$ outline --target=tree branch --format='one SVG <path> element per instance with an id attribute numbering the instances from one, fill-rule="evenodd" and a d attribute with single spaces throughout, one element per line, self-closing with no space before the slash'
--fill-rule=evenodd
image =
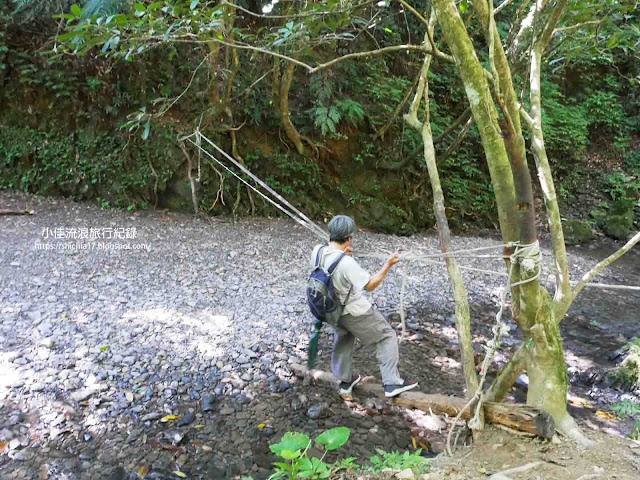
<path id="1" fill-rule="evenodd" d="M 170 41 L 176 43 L 201 44 L 219 43 L 228 47 L 254 51 L 279 58 L 295 64 L 304 68 L 310 72 L 315 68 L 292 57 L 259 47 L 243 44 L 226 42 L 217 38 L 213 38 L 205 40 L 201 40 L 192 34 L 184 34 L 180 37 L 169 37 Z M 147 37 L 134 37 L 129 40 L 136 41 L 144 41 L 153 40 L 158 41 L 161 43 L 167 43 L 168 40 L 161 36 L 149 36 Z"/>
<path id="2" fill-rule="evenodd" d="M 602 23 L 603 19 L 599 19 L 601 20 L 588 21 L 568 26 L 556 28 L 553 30 L 553 34 L 562 32 L 566 32 L 578 29 L 588 25 L 597 25 L 601 23 Z"/>
<path id="3" fill-rule="evenodd" d="M 384 126 L 377 131 L 375 136 L 379 138 L 383 138 L 386 131 L 391 125 L 398 115 L 403 108 L 420 78 L 421 77 L 417 76 L 412 85 L 408 88 L 406 93 L 403 99 L 397 106 L 391 117 Z"/>
<path id="4" fill-rule="evenodd" d="M 581 280 L 572 291 L 572 297 L 575 298 L 582 289 L 596 276 L 605 268 L 615 261 L 631 249 L 636 244 L 640 241 L 640 230 L 622 247 L 617 251 L 605 259 L 600 262 L 587 273 L 583 276 Z"/>
<path id="5" fill-rule="evenodd" d="M 485 395 L 485 400 L 492 402 L 500 402 L 504 398 L 511 388 L 512 386 L 525 368 L 525 362 L 526 356 L 525 343 L 522 343 L 511 359 L 502 369 L 489 388 Z"/>
<path id="6" fill-rule="evenodd" d="M 497 7 L 496 7 L 494 11 L 494 15 L 499 13 L 501 11 L 507 6 L 513 2 L 513 0 L 505 0 L 504 2 Z"/>
<path id="7" fill-rule="evenodd" d="M 254 17 L 269 19 L 280 19 L 303 18 L 313 16 L 318 16 L 343 13 L 351 11 L 364 6 L 370 5 L 373 3 L 371 0 L 359 3 L 348 8 L 337 10 L 331 10 L 314 12 L 310 12 L 292 15 L 269 15 L 256 13 L 240 6 L 228 2 L 223 0 L 219 4 L 230 6 Z"/>
<path id="8" fill-rule="evenodd" d="M 336 64 L 347 60 L 363 58 L 381 55 L 389 52 L 402 51 L 417 51 L 432 54 L 434 53 L 431 49 L 421 45 L 406 44 L 404 45 L 398 45 L 386 47 L 379 49 L 370 51 L 351 53 L 337 58 L 325 63 L 320 64 L 315 67 L 310 68 L 307 66 L 304 67 L 309 69 L 308 73 L 315 73 L 321 70 L 332 67 Z M 298 62 L 299 65 L 302 62 Z"/>
<path id="9" fill-rule="evenodd" d="M 157 114 L 154 116 L 161 117 L 176 104 L 187 92 L 190 88 L 200 67 L 210 58 L 213 52 L 209 52 L 211 53 L 207 54 L 197 67 L 195 69 L 188 84 L 181 94 L 176 97 L 165 109 L 163 109 Z"/>
<path id="10" fill-rule="evenodd" d="M 456 63 L 452 56 L 444 53 L 439 50 L 435 44 L 432 33 L 429 28 L 429 23 L 415 8 L 410 5 L 404 0 L 399 0 L 399 3 L 412 13 L 427 27 L 426 34 L 430 44 L 433 51 L 433 55 L 438 57 L 451 63 Z"/>

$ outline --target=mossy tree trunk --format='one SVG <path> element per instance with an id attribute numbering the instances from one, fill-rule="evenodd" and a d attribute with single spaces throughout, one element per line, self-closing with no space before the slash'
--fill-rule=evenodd
<path id="1" fill-rule="evenodd" d="M 451 235 L 445 208 L 445 201 L 438 170 L 430 120 L 428 73 L 432 59 L 432 55 L 426 55 L 420 74 L 416 92 L 408 113 L 404 117 L 407 124 L 421 133 L 423 141 L 424 159 L 427 167 L 433 195 L 433 203 L 441 249 L 443 253 L 452 251 Z M 445 261 L 454 293 L 455 309 L 455 320 L 468 398 L 473 397 L 478 389 L 478 379 L 476 374 L 470 324 L 470 311 L 467 293 L 462 275 L 455 258 L 447 257 Z M 435 15 L 432 11 L 427 26 L 430 32 L 425 35 L 424 45 L 428 44 L 428 35 L 433 35 L 435 24 Z M 418 120 L 417 113 L 422 100 L 424 100 L 424 117 L 422 122 Z"/>
<path id="2" fill-rule="evenodd" d="M 521 245 L 535 244 L 537 240 L 531 180 L 526 160 L 523 138 L 519 118 L 519 109 L 508 64 L 492 18 L 492 2 L 481 4 L 478 9 L 490 50 L 491 75 L 485 71 L 479 61 L 454 1 L 450 0 L 434 0 L 435 6 L 444 37 L 454 56 L 470 103 L 474 119 L 480 130 L 481 139 L 489 166 L 498 206 L 501 229 L 505 242 L 518 239 Z M 523 332 L 525 347 L 517 359 L 518 365 L 512 365 L 502 377 L 502 381 L 514 379 L 524 365 L 529 375 L 528 404 L 547 410 L 554 418 L 560 430 L 578 439 L 581 435 L 567 412 L 566 397 L 568 382 L 562 342 L 553 301 L 536 280 L 540 267 L 538 256 L 526 255 L 520 258 L 516 257 L 515 278 L 520 281 L 531 280 L 512 289 L 514 318 Z M 492 395 L 500 394 L 506 389 L 497 387 L 492 390 Z M 498 114 L 496 103 L 501 110 L 502 118 Z"/>

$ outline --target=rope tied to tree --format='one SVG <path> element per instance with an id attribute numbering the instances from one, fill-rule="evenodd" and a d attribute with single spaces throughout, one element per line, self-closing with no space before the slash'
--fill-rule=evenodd
<path id="1" fill-rule="evenodd" d="M 528 244 L 512 243 L 515 247 L 514 253 L 510 257 L 509 272 L 504 286 L 501 293 L 499 309 L 496 315 L 495 323 L 492 329 L 493 337 L 483 347 L 486 353 L 480 371 L 480 380 L 477 390 L 464 407 L 457 415 L 447 437 L 447 453 L 452 457 L 451 437 L 463 413 L 477 401 L 473 417 L 468 421 L 468 427 L 472 430 L 479 430 L 483 428 L 482 408 L 484 396 L 483 388 L 486 381 L 486 375 L 496 353 L 501 346 L 503 337 L 510 332 L 510 328 L 502 319 L 506 303 L 508 292 L 514 288 L 537 280 L 540 276 L 541 270 L 542 255 L 538 241 Z M 512 283 L 511 279 L 516 265 L 520 266 L 523 271 L 528 274 L 535 272 L 531 277 Z"/>

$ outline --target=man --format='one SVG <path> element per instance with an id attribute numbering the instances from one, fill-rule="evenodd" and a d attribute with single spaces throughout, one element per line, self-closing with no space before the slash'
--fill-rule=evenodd
<path id="1" fill-rule="evenodd" d="M 392 266 L 401 261 L 396 253 L 391 255 L 377 273 L 370 275 L 352 258 L 352 237 L 356 228 L 354 220 L 347 215 L 338 215 L 329 222 L 330 243 L 326 246 L 319 245 L 314 248 L 311 257 L 312 268 L 315 266 L 319 250 L 323 248 L 320 258 L 320 266 L 327 269 L 343 252 L 347 253 L 335 269 L 332 276 L 333 285 L 340 301 L 345 307 L 334 333 L 334 345 L 331 364 L 334 377 L 340 381 L 340 395 L 349 394 L 362 377 L 352 372 L 352 357 L 354 344 L 356 337 L 363 345 L 375 345 L 377 358 L 384 386 L 385 396 L 392 397 L 416 387 L 417 383 L 400 377 L 398 369 L 399 356 L 397 334 L 382 315 L 363 294 L 363 290 L 372 291 L 380 285 Z"/>

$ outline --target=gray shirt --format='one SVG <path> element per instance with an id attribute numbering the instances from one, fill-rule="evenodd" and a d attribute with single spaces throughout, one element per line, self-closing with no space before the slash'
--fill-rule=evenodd
<path id="1" fill-rule="evenodd" d="M 370 274 L 365 270 L 350 256 L 346 255 L 341 261 L 333 273 L 332 278 L 334 287 L 340 301 L 344 304 L 347 302 L 343 311 L 343 315 L 350 314 L 354 316 L 358 316 L 366 314 L 372 306 L 371 302 L 363 294 L 364 288 L 370 280 Z M 320 265 L 324 268 L 328 268 L 343 252 L 327 245 L 323 252 L 320 261 Z M 310 261 L 311 268 L 315 267 L 316 258 L 318 251 L 323 245 L 317 245 L 313 250 Z"/>

